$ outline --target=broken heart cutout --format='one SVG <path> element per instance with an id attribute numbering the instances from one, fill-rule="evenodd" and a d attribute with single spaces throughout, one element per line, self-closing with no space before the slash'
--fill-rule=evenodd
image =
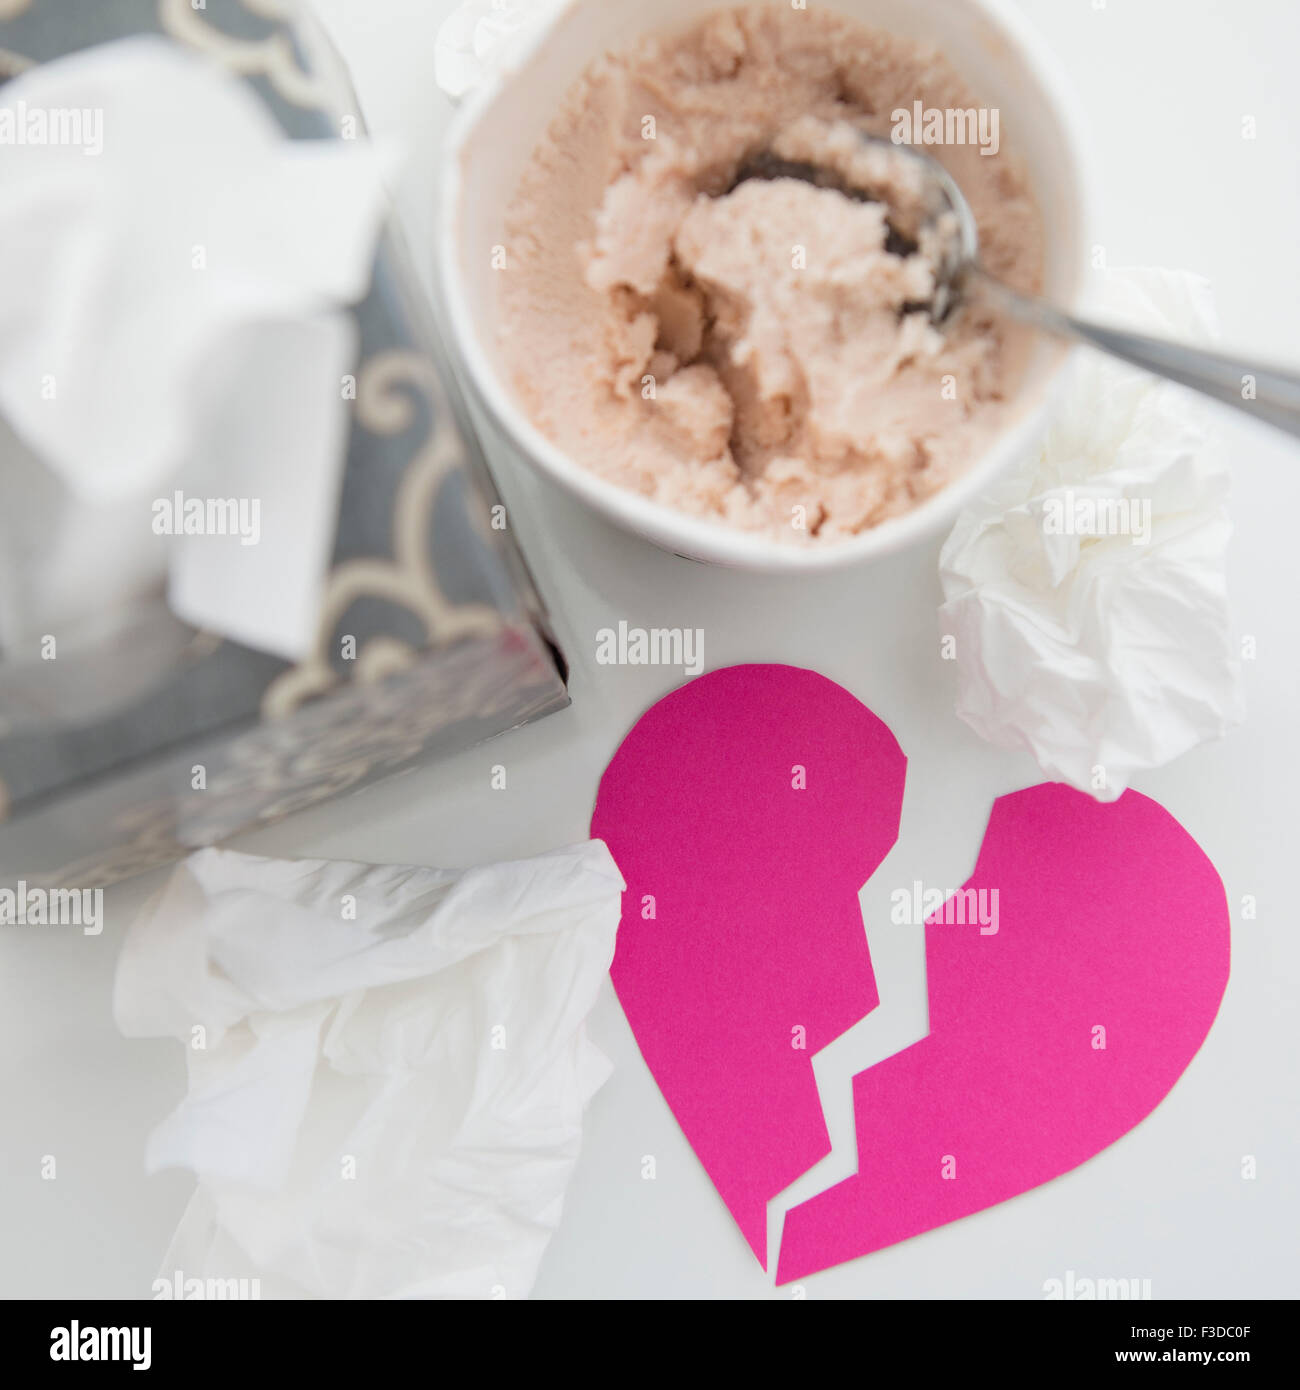
<path id="1" fill-rule="evenodd" d="M 673 692 L 644 715 L 622 744 L 601 781 L 591 832 L 607 842 L 628 884 L 611 977 L 644 1057 L 689 1141 L 765 1269 L 767 1202 L 830 1151 L 810 1058 L 875 1007 L 877 998 L 857 894 L 897 839 L 906 760 L 887 727 L 850 694 L 812 671 L 755 664 L 711 673 Z M 801 1277 L 1002 1202 L 1075 1167 L 1119 1139 L 1158 1105 L 1192 1059 L 1213 1022 L 1228 978 L 1229 924 L 1223 885 L 1203 852 L 1166 810 L 1134 791 L 1105 805 L 1055 783 L 998 799 L 966 894 L 996 893 L 998 930 L 990 933 L 974 912 L 936 914 L 925 924 L 930 1035 L 854 1078 L 859 1172 L 786 1213 L 777 1283 Z"/>

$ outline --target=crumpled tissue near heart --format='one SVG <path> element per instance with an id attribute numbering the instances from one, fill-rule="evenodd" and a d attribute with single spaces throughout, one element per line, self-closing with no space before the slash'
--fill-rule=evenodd
<path id="1" fill-rule="evenodd" d="M 23 496 L 18 519 L 27 533 L 44 538 L 45 565 L 9 574 L 0 553 L 0 583 L 23 586 L 27 622 L 0 635 L 19 650 L 56 623 L 60 634 L 168 584 L 171 609 L 184 621 L 292 661 L 311 650 L 333 540 L 350 413 L 342 381 L 355 364 L 358 334 L 346 307 L 366 294 L 397 156 L 364 140 L 287 138 L 252 88 L 208 59 L 158 37 L 135 37 L 104 44 L 34 67 L 0 87 L 0 115 L 24 138 L 0 141 L 0 409 L 32 458 L 0 453 L 0 497 Z M 258 516 L 236 535 L 189 534 L 177 519 L 176 493 L 192 499 L 233 499 Z M 64 130 L 32 125 L 34 112 L 80 118 Z"/>
<path id="2" fill-rule="evenodd" d="M 128 933 L 115 982 L 115 1015 L 127 1036 L 174 1036 L 187 1047 L 189 1094 L 149 1137 L 146 1168 L 189 1167 L 199 1181 L 159 1275 L 165 1278 L 259 1278 L 263 1297 L 523 1298 L 530 1291 L 578 1155 L 584 1109 L 611 1069 L 583 1026 L 611 963 L 624 883 L 606 846 L 597 839 L 535 858 L 452 873 L 428 868 L 275 860 L 208 848 L 181 864 Z"/>
<path id="3" fill-rule="evenodd" d="M 964 510 L 941 552 L 941 631 L 954 637 L 958 677 L 957 714 L 982 736 L 1000 747 L 1028 750 L 1047 774 L 1105 801 L 1118 799 L 1137 770 L 1162 766 L 1203 741 L 1221 736 L 1244 716 L 1240 665 L 1233 647 L 1226 584 L 1228 470 L 1198 401 L 1179 387 L 1087 349 L 1081 351 L 1040 455 Z M 1109 272 L 1098 301 L 1099 316 L 1154 334 L 1205 342 L 1217 336 L 1208 283 L 1183 272 L 1151 269 Z"/>

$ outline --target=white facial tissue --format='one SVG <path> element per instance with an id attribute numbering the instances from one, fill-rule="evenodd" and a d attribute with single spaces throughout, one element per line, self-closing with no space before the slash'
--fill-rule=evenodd
<path id="1" fill-rule="evenodd" d="M 259 1279 L 262 1297 L 525 1298 L 532 1286 L 578 1154 L 584 1107 L 609 1074 L 609 1063 L 585 1034 L 584 1022 L 611 962 L 624 883 L 604 843 L 595 840 L 531 859 L 459 872 L 316 861 L 284 862 L 209 848 L 183 863 L 128 933 L 117 972 L 114 1013 L 125 1035 L 177 1037 L 187 1048 L 189 1094 L 148 1139 L 147 1168 L 188 1167 L 199 1181 L 160 1274 L 165 1279 Z"/>
<path id="2" fill-rule="evenodd" d="M 940 610 L 941 631 L 955 639 L 959 717 L 999 747 L 1026 749 L 1048 775 L 1109 802 L 1122 794 L 1136 770 L 1163 765 L 1202 741 L 1221 736 L 1242 717 L 1240 667 L 1233 650 L 1225 580 L 1228 470 L 1210 435 L 1201 405 L 1189 392 L 1086 348 L 1077 355 L 1070 382 L 1040 454 L 962 512 L 939 557 L 945 601 Z M 1215 337 L 1209 286 L 1195 276 L 1161 269 L 1110 272 L 1098 308 L 1107 319 L 1153 334 L 1204 342 Z"/>
<path id="3" fill-rule="evenodd" d="M 562 6 L 563 0 L 463 0 L 440 27 L 435 42 L 435 83 L 449 98 L 458 100 L 477 87 L 488 73 L 494 70 L 504 53 L 528 30 L 551 18 Z"/>
<path id="4" fill-rule="evenodd" d="M 0 116 L 26 131 L 33 113 L 60 112 L 80 118 L 59 126 L 60 139 L 0 141 L 0 409 L 33 458 L 0 458 L 0 500 L 25 494 L 30 532 L 49 538 L 49 573 L 6 575 L 0 554 L 0 583 L 26 585 L 28 627 L 0 632 L 0 641 L 24 651 L 34 634 L 88 621 L 170 581 L 171 609 L 187 622 L 288 659 L 302 658 L 314 641 L 321 586 L 332 548 L 349 415 L 343 379 L 356 363 L 356 326 L 344 309 L 367 291 L 394 159 L 363 140 L 289 140 L 250 87 L 210 61 L 162 39 L 141 37 L 105 44 L 33 68 L 0 88 Z M 42 495 L 27 474 L 38 465 L 58 487 Z"/>

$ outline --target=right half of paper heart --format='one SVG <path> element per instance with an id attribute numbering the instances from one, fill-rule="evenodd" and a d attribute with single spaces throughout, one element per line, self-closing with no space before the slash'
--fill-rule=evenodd
<path id="1" fill-rule="evenodd" d="M 994 805 L 974 872 L 961 893 L 925 923 L 930 1036 L 855 1077 L 854 1088 L 859 1167 L 857 1174 L 787 1213 L 776 1282 L 784 1283 L 898 1242 L 1014 1197 L 1074 1168 L 1118 1140 L 1156 1108 L 1192 1061 L 1214 1022 L 1229 974 L 1229 917 L 1223 884 L 1197 842 L 1157 803 L 1132 791 L 1106 805 L 1061 784 L 1047 784 L 1002 797 Z"/>

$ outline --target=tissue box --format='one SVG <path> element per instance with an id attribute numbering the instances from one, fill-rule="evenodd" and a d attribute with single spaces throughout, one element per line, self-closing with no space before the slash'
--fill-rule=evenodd
<path id="1" fill-rule="evenodd" d="M 524 562 L 508 532 L 491 525 L 496 496 L 417 284 L 394 231 L 381 243 L 369 296 L 355 308 L 361 344 L 337 530 L 315 650 L 296 666 L 189 629 L 160 658 L 158 630 L 177 621 L 160 608 L 136 612 L 111 639 L 58 661 L 59 677 L 76 696 L 52 712 L 40 709 L 42 684 L 11 665 L 0 706 L 0 880 L 94 888 L 148 869 L 446 750 L 469 745 L 567 705 L 564 666 Z M 334 136 L 355 106 L 337 57 L 316 27 L 268 18 L 275 7 L 229 0 L 112 0 L 70 7 L 58 0 L 14 0 L 0 7 L 0 80 L 71 51 L 133 33 L 154 32 L 210 55 L 250 82 L 290 137 Z"/>

